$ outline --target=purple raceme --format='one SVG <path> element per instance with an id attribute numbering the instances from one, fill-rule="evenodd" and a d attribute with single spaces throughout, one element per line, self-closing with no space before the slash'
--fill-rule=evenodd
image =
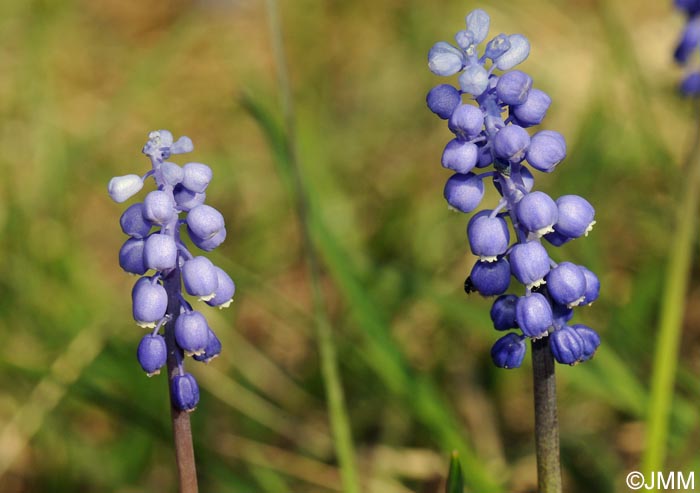
<path id="1" fill-rule="evenodd" d="M 180 166 L 168 160 L 173 155 L 191 152 L 194 146 L 188 137 L 180 137 L 176 142 L 168 130 L 159 130 L 150 133 L 142 152 L 150 159 L 152 168 L 142 176 L 133 174 L 112 178 L 108 186 L 109 196 L 118 203 L 124 202 L 140 191 L 148 178 L 153 178 L 157 189 L 148 193 L 141 202 L 130 205 L 120 217 L 122 231 L 129 236 L 119 252 L 119 264 L 127 272 L 139 276 L 132 291 L 133 318 L 139 326 L 149 329 L 138 346 L 137 359 L 148 376 L 158 374 L 167 361 L 168 353 L 176 355 L 176 371 L 171 377 L 170 388 L 173 405 L 181 411 L 194 411 L 199 399 L 199 390 L 195 378 L 184 370 L 184 360 L 188 355 L 201 362 L 208 362 L 221 352 L 221 343 L 209 326 L 204 315 L 193 308 L 183 295 L 182 290 L 210 306 L 225 308 L 231 303 L 236 286 L 227 274 L 205 257 L 192 254 L 180 236 L 183 225 L 192 243 L 203 251 L 211 251 L 224 241 L 226 234 L 223 216 L 215 209 L 205 204 L 206 189 L 212 177 L 212 170 L 205 164 L 193 162 Z M 169 299 L 178 299 L 176 313 L 168 313 Z M 177 275 L 173 283 L 165 281 Z"/>
<path id="2" fill-rule="evenodd" d="M 484 180 L 491 181 L 502 198 L 495 207 L 477 212 L 467 224 L 469 248 L 478 259 L 465 283 L 465 290 L 496 297 L 491 310 L 491 317 L 497 331 L 509 331 L 494 344 L 491 354 L 496 365 L 505 368 L 519 367 L 525 354 L 525 340 L 547 337 L 552 354 L 559 363 L 573 365 L 591 358 L 601 341 L 590 327 L 570 323 L 574 307 L 590 304 L 597 299 L 600 287 L 598 279 L 590 270 L 570 262 L 554 263 L 544 245 L 557 247 L 588 234 L 595 223 L 593 206 L 581 196 L 565 195 L 554 199 L 542 191 L 533 191 L 534 179 L 531 169 L 551 173 L 566 156 L 566 141 L 560 133 L 551 130 L 527 131 L 543 121 L 552 99 L 534 86 L 531 76 L 514 68 L 527 58 L 531 46 L 525 36 L 500 34 L 488 42 L 481 56 L 477 48 L 487 37 L 490 19 L 485 11 L 477 9 L 466 16 L 466 29 L 455 34 L 456 47 L 443 41 L 434 45 L 428 54 L 429 69 L 438 76 L 458 76 L 458 88 L 448 84 L 437 85 L 426 95 L 427 106 L 440 118 L 446 120 L 454 138 L 448 142 L 442 156 L 442 165 L 454 172 L 444 187 L 444 196 L 451 209 L 466 213 L 475 211 L 484 197 Z M 513 277 L 524 286 L 524 295 L 507 294 Z"/>
<path id="3" fill-rule="evenodd" d="M 684 95 L 691 96 L 700 96 L 700 0 L 675 0 L 674 3 L 677 8 L 686 14 L 687 20 L 685 27 L 674 52 L 674 58 L 679 65 L 686 67 L 686 72 L 680 85 L 680 90 Z"/>

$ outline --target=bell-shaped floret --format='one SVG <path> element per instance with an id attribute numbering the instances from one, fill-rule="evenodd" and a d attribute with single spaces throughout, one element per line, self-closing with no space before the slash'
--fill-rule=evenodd
<path id="1" fill-rule="evenodd" d="M 467 229 L 468 238 L 471 250 L 474 255 L 479 256 L 481 261 L 493 262 L 497 260 L 497 257 L 505 253 L 510 243 L 510 235 L 506 221 L 502 218 L 497 216 L 493 217 L 489 217 L 489 215 L 475 215 L 469 222 Z"/>
<path id="2" fill-rule="evenodd" d="M 135 203 L 128 207 L 123 213 L 120 218 L 120 225 L 123 232 L 128 235 L 134 238 L 145 238 L 149 233 L 152 226 L 151 222 L 144 218 L 143 211 L 143 203 Z"/>
<path id="3" fill-rule="evenodd" d="M 516 215 L 518 219 L 519 225 L 538 238 L 545 234 L 553 231 L 553 225 L 557 222 L 558 212 L 557 203 L 548 195 L 540 191 L 536 191 L 527 194 L 516 204 Z"/>
<path id="4" fill-rule="evenodd" d="M 527 162 L 536 169 L 543 172 L 550 172 L 554 170 L 555 166 L 561 162 L 566 156 L 566 145 L 565 140 L 561 134 L 555 131 L 543 130 L 533 135 L 526 156 Z"/>
<path id="5" fill-rule="evenodd" d="M 164 182 L 168 185 L 173 187 L 182 182 L 184 175 L 184 169 L 175 163 L 165 161 L 160 166 L 160 171 Z"/>
<path id="6" fill-rule="evenodd" d="M 562 364 L 573 365 L 583 360 L 584 355 L 584 340 L 578 332 L 571 327 L 566 326 L 552 332 L 549 339 L 551 351 L 556 361 Z"/>
<path id="7" fill-rule="evenodd" d="M 575 195 L 565 195 L 560 197 L 556 201 L 558 212 L 558 219 L 554 226 L 555 231 L 569 238 L 577 238 L 587 235 L 592 229 L 595 223 L 595 211 L 592 205 L 582 197 Z"/>
<path id="8" fill-rule="evenodd" d="M 528 295 L 520 297 L 516 303 L 515 312 L 516 320 L 519 327 L 525 335 L 531 338 L 539 338 L 545 336 L 553 324 L 553 315 L 551 306 L 548 300 L 541 293 L 532 293 Z"/>
<path id="9" fill-rule="evenodd" d="M 182 183 L 185 188 L 196 193 L 203 193 L 212 179 L 212 171 L 210 167 L 204 164 L 195 162 L 191 162 L 183 166 L 184 176 Z"/>
<path id="10" fill-rule="evenodd" d="M 146 220 L 154 224 L 163 225 L 167 224 L 173 220 L 177 214 L 172 194 L 161 190 L 156 190 L 148 193 L 145 198 L 143 204 L 143 215 Z"/>
<path id="11" fill-rule="evenodd" d="M 443 152 L 442 159 L 442 163 L 443 167 L 450 169 L 458 173 L 466 174 L 476 165 L 478 158 L 478 149 L 476 145 L 459 139 L 452 139 L 446 146 Z"/>
<path id="12" fill-rule="evenodd" d="M 458 80 L 461 90 L 476 97 L 480 96 L 488 87 L 489 83 L 489 75 L 486 69 L 482 65 L 475 63 L 476 64 L 469 65 L 459 76 Z"/>
<path id="13" fill-rule="evenodd" d="M 444 190 L 444 196 L 449 205 L 456 210 L 466 213 L 473 211 L 478 206 L 482 199 L 484 194 L 484 186 L 482 180 L 476 175 L 472 173 L 462 174 L 456 173 L 447 180 Z"/>
<path id="14" fill-rule="evenodd" d="M 207 301 L 214 298 L 218 285 L 218 280 L 216 268 L 210 260 L 202 256 L 198 256 L 186 261 L 185 261 L 182 267 L 182 276 L 185 288 L 190 295 L 199 297 L 200 300 Z"/>
<path id="15" fill-rule="evenodd" d="M 167 349 L 165 340 L 160 334 L 146 334 L 141 340 L 137 349 L 137 358 L 141 366 L 148 377 L 155 375 L 160 373 L 160 369 L 166 364 L 167 356 Z"/>
<path id="16" fill-rule="evenodd" d="M 430 110 L 442 119 L 449 119 L 452 114 L 461 102 L 461 97 L 459 91 L 451 85 L 447 84 L 442 84 L 432 88 L 426 96 L 426 102 Z"/>
<path id="17" fill-rule="evenodd" d="M 481 9 L 475 9 L 466 15 L 466 23 L 467 29 L 473 33 L 474 44 L 478 44 L 484 41 L 488 34 L 490 23 L 490 17 L 487 12 Z"/>
<path id="18" fill-rule="evenodd" d="M 503 331 L 518 327 L 516 317 L 515 307 L 518 300 L 517 296 L 510 294 L 506 294 L 498 297 L 493 304 L 490 311 L 490 317 L 496 330 Z"/>
<path id="19" fill-rule="evenodd" d="M 543 120 L 552 101 L 548 94 L 538 89 L 532 88 L 528 94 L 526 100 L 510 107 L 510 113 L 521 126 L 528 127 L 540 124 Z"/>
<path id="20" fill-rule="evenodd" d="M 469 104 L 459 104 L 454 110 L 448 121 L 448 128 L 459 138 L 465 140 L 471 140 L 481 133 L 484 123 L 484 116 L 482 111 L 476 106 Z"/>
<path id="21" fill-rule="evenodd" d="M 495 342 L 491 350 L 491 356 L 494 363 L 498 368 L 511 369 L 520 367 L 523 361 L 526 351 L 525 338 L 515 333 L 511 332 L 502 337 Z"/>
<path id="22" fill-rule="evenodd" d="M 528 57 L 530 49 L 529 41 L 522 35 L 518 34 L 514 34 L 507 37 L 511 47 L 508 50 L 495 60 L 496 68 L 503 71 L 512 69 L 512 68 L 521 63 Z"/>
<path id="23" fill-rule="evenodd" d="M 169 235 L 160 233 L 151 235 L 146 239 L 143 256 L 144 258 L 144 263 L 147 268 L 159 271 L 163 271 L 171 269 L 176 266 L 177 258 L 177 246 L 173 237 Z"/>
<path id="24" fill-rule="evenodd" d="M 117 203 L 121 203 L 127 200 L 140 191 L 143 186 L 143 181 L 139 175 L 132 174 L 112 178 L 108 184 L 108 192 L 111 198 Z"/>
<path id="25" fill-rule="evenodd" d="M 189 190 L 181 184 L 176 185 L 173 191 L 173 195 L 178 208 L 179 209 L 186 212 L 204 203 L 206 197 L 206 193 L 196 193 Z"/>
<path id="26" fill-rule="evenodd" d="M 174 329 L 175 339 L 179 347 L 183 349 L 185 355 L 190 356 L 196 354 L 203 354 L 206 348 L 208 341 L 208 334 L 209 328 L 205 318 L 199 311 L 187 311 L 180 314 L 175 321 Z"/>
<path id="27" fill-rule="evenodd" d="M 600 282 L 597 276 L 591 271 L 585 267 L 578 265 L 579 269 L 583 272 L 586 282 L 586 288 L 584 297 L 583 304 L 589 305 L 598 299 L 600 290 Z"/>
<path id="28" fill-rule="evenodd" d="M 146 328 L 153 328 L 165 315 L 168 302 L 168 297 L 165 288 L 150 277 L 141 277 L 135 284 L 132 290 L 132 306 L 133 318 L 139 326 Z"/>
<path id="29" fill-rule="evenodd" d="M 213 207 L 203 204 L 189 211 L 186 220 L 189 233 L 202 240 L 206 240 L 211 238 L 224 229 L 224 219 L 221 213 Z"/>
<path id="30" fill-rule="evenodd" d="M 524 243 L 520 243 L 513 246 L 509 254 L 509 259 L 512 272 L 516 279 L 530 289 L 544 283 L 544 279 L 550 269 L 550 260 L 546 249 L 537 241 L 531 241 Z"/>
<path id="31" fill-rule="evenodd" d="M 119 253 L 119 263 L 123 270 L 129 273 L 140 275 L 142 275 L 149 269 L 145 266 L 144 259 L 144 248 L 145 244 L 144 240 L 135 238 L 129 238 L 122 246 Z"/>
<path id="32" fill-rule="evenodd" d="M 214 294 L 214 297 L 206 301 L 208 305 L 217 307 L 221 309 L 229 306 L 235 293 L 235 284 L 228 274 L 217 266 L 214 267 L 217 277 L 217 288 Z"/>
<path id="33" fill-rule="evenodd" d="M 509 125 L 500 129 L 493 139 L 494 149 L 496 156 L 511 163 L 519 163 L 523 160 L 530 145 L 531 138 L 525 129 L 517 125 Z"/>
<path id="34" fill-rule="evenodd" d="M 428 64 L 430 71 L 439 76 L 450 76 L 455 74 L 463 68 L 466 62 L 465 54 L 462 51 L 446 42 L 437 42 L 430 50 L 428 56 Z"/>
<path id="35" fill-rule="evenodd" d="M 485 262 L 477 261 L 473 267 L 470 276 L 472 286 L 483 296 L 494 296 L 503 294 L 508 289 L 510 282 L 510 267 L 506 258 L 502 258 L 494 262 Z"/>
<path id="36" fill-rule="evenodd" d="M 581 324 L 576 324 L 570 327 L 581 337 L 583 344 L 581 361 L 585 361 L 591 359 L 600 345 L 600 338 L 596 331 L 585 325 Z"/>
<path id="37" fill-rule="evenodd" d="M 548 292 L 553 300 L 557 303 L 572 308 L 581 304 L 585 300 L 586 286 L 586 280 L 583 271 L 576 265 L 570 262 L 561 262 L 556 267 L 552 268 L 546 278 Z"/>
<path id="38" fill-rule="evenodd" d="M 503 103 L 510 105 L 520 105 L 527 101 L 529 92 L 532 87 L 532 78 L 524 72 L 518 70 L 514 70 L 501 75 L 496 86 L 496 93 Z"/>
<path id="39" fill-rule="evenodd" d="M 214 358 L 218 356 L 221 352 L 222 346 L 220 341 L 213 331 L 209 328 L 208 337 L 208 342 L 203 354 L 193 355 L 193 359 L 201 362 L 208 363 Z"/>
<path id="40" fill-rule="evenodd" d="M 181 375 L 176 375 L 171 382 L 171 398 L 173 406 L 177 409 L 181 411 L 191 412 L 195 409 L 199 401 L 199 388 L 195 378 L 189 373 L 184 373 Z"/>
<path id="41" fill-rule="evenodd" d="M 505 34 L 499 34 L 487 43 L 484 54 L 485 57 L 494 60 L 498 58 L 510 49 L 510 42 Z"/>

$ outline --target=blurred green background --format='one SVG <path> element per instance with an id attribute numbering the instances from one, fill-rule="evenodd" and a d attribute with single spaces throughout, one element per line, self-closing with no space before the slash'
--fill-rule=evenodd
<path id="1" fill-rule="evenodd" d="M 440 492 L 452 448 L 460 448 L 466 470 L 478 470 L 511 493 L 535 491 L 531 366 L 507 372 L 493 367 L 488 349 L 499 336 L 489 325 L 489 300 L 465 296 L 461 286 L 473 262 L 463 233 L 468 217 L 447 211 L 441 191 L 448 174 L 440 165 L 440 154 L 451 133 L 425 106 L 424 93 L 442 80 L 427 71 L 426 54 L 433 42 L 451 39 L 470 9 L 484 7 L 492 17 L 492 34 L 521 32 L 531 40 L 531 58 L 521 66 L 554 101 L 543 127 L 564 133 L 570 155 L 553 175 L 537 174 L 537 188 L 552 194 L 579 193 L 595 204 L 598 224 L 589 237 L 553 250 L 552 256 L 585 264 L 601 276 L 601 300 L 577 314 L 577 320 L 598 329 L 604 342 L 594 360 L 574 368 L 557 366 L 565 491 L 626 491 L 625 474 L 638 466 L 644 447 L 644 426 L 666 264 L 674 245 L 674 212 L 685 178 L 680 166 L 693 132 L 692 105 L 674 92 L 681 73 L 670 56 L 684 20 L 668 0 L 517 0 L 432 2 L 413 0 L 281 0 L 280 13 L 294 99 L 300 163 L 316 216 L 314 229 L 364 492 Z M 280 176 L 266 135 L 240 102 L 245 94 L 281 123 L 280 96 L 264 1 L 246 0 L 56 1 L 4 0 L 0 4 L 0 335 L 0 490 L 4 492 L 164 492 L 176 490 L 165 377 L 145 378 L 134 357 L 142 331 L 131 321 L 130 290 L 134 279 L 120 270 L 116 253 L 124 240 L 117 221 L 124 207 L 110 201 L 105 188 L 111 176 L 145 172 L 149 163 L 139 152 L 150 130 L 164 128 L 193 139 L 196 151 L 183 159 L 208 163 L 215 173 L 206 201 L 224 213 L 230 237 L 211 257 L 236 280 L 238 291 L 232 308 L 204 312 L 225 346 L 221 357 L 207 366 L 188 364 L 203 388 L 199 409 L 191 416 L 202 492 L 340 492 L 313 329 L 309 282 L 292 196 Z M 700 398 L 700 283 L 693 263 L 689 292 L 674 301 L 680 310 L 687 301 L 669 439 L 667 470 L 699 471 L 697 406 Z M 491 191 L 483 205 L 496 204 Z"/>

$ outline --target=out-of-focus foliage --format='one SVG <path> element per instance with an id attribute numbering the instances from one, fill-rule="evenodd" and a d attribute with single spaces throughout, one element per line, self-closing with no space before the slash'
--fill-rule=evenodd
<path id="1" fill-rule="evenodd" d="M 488 350 L 497 337 L 488 318 L 489 301 L 464 295 L 461 286 L 472 262 L 465 239 L 466 216 L 448 212 L 441 196 L 446 173 L 439 161 L 448 131 L 425 107 L 424 95 L 439 80 L 426 69 L 426 54 L 432 43 L 462 27 L 464 13 L 478 6 L 489 10 L 496 30 L 527 34 L 533 49 L 523 67 L 554 100 L 546 122 L 567 136 L 570 154 L 557 173 L 537 178 L 540 190 L 584 194 L 596 207 L 598 224 L 587 240 L 563 246 L 561 255 L 589 266 L 602 278 L 602 297 L 578 319 L 600 330 L 603 343 L 594 361 L 575 368 L 557 368 L 565 491 L 620 491 L 626 474 L 639 463 L 664 264 L 672 241 L 672 210 L 683 175 L 679 165 L 692 133 L 691 107 L 674 92 L 680 74 L 670 57 L 682 19 L 668 2 L 611 0 L 522 0 L 475 2 L 285 0 L 280 4 L 295 103 L 301 165 L 317 216 L 315 239 L 324 261 L 324 280 L 365 492 L 434 492 L 443 489 L 449 451 L 458 447 L 465 471 L 476 467 L 513 493 L 531 491 L 535 482 L 530 366 L 507 372 L 492 367 Z M 197 375 L 202 391 L 200 407 L 192 416 L 202 491 L 314 492 L 339 490 L 311 321 L 309 292 L 298 227 L 288 189 L 275 170 L 275 149 L 241 102 L 244 96 L 261 103 L 268 114 L 281 118 L 264 2 L 250 0 L 177 2 L 4 0 L 0 5 L 0 295 L 0 486 L 6 493 L 58 491 L 105 492 L 171 491 L 175 490 L 166 387 L 163 377 L 145 378 L 133 351 L 143 332 L 130 320 L 129 293 L 134 279 L 119 270 L 116 254 L 124 239 L 117 225 L 121 207 L 108 200 L 108 178 L 142 168 L 140 149 L 149 130 L 166 127 L 198 144 L 190 159 L 210 164 L 216 176 L 207 199 L 225 215 L 230 236 L 212 259 L 236 279 L 238 291 L 232 308 L 212 313 L 210 322 L 223 342 L 224 354 Z M 670 470 L 698 470 L 696 405 L 700 396 L 700 284 L 694 264 L 679 363 L 668 462 Z"/>

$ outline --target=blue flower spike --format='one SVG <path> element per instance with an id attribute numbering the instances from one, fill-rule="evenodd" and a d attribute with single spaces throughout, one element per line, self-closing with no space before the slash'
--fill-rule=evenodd
<path id="1" fill-rule="evenodd" d="M 221 245 L 227 236 L 223 215 L 214 208 L 204 203 L 213 174 L 211 168 L 203 163 L 189 162 L 181 166 L 169 160 L 173 157 L 193 150 L 192 140 L 184 136 L 177 139 L 167 130 L 158 130 L 150 133 L 142 151 L 150 159 L 151 167 L 143 176 L 131 174 L 113 178 L 108 185 L 108 194 L 117 203 L 125 202 L 140 192 L 149 178 L 155 180 L 155 189 L 147 193 L 141 202 L 132 203 L 120 217 L 120 227 L 128 237 L 119 252 L 119 264 L 126 272 L 139 276 L 132 290 L 132 312 L 135 323 L 150 330 L 140 341 L 136 353 L 139 364 L 149 377 L 158 374 L 168 361 L 168 355 L 175 356 L 170 377 L 171 402 L 179 411 L 191 412 L 199 403 L 199 389 L 195 378 L 184 370 L 185 358 L 190 357 L 196 361 L 207 363 L 221 353 L 221 342 L 209 326 L 203 313 L 195 311 L 183 295 L 190 295 L 212 307 L 224 308 L 230 306 L 235 292 L 235 284 L 228 274 L 204 256 L 192 253 L 182 238 L 186 235 L 197 248 L 207 252 Z M 451 101 L 434 103 L 443 114 L 452 113 L 449 104 L 458 105 L 453 93 Z M 438 93 L 437 100 L 446 99 Z"/>
<path id="2" fill-rule="evenodd" d="M 495 298 L 490 313 L 495 330 L 508 332 L 494 344 L 491 355 L 495 365 L 504 368 L 519 368 L 525 354 L 527 340 L 543 339 L 557 362 L 570 365 L 591 359 L 601 342 L 595 330 L 582 324 L 570 324 L 575 308 L 589 305 L 598 298 L 600 290 L 599 278 L 586 267 L 569 262 L 554 263 L 546 247 L 559 247 L 589 234 L 595 223 L 595 210 L 588 201 L 578 195 L 564 195 L 556 199 L 535 188 L 534 172 L 551 173 L 561 165 L 567 154 L 566 140 L 560 132 L 547 129 L 529 129 L 542 124 L 552 103 L 551 96 L 536 87 L 532 77 L 517 67 L 529 57 L 531 43 L 521 34 L 500 34 L 487 41 L 491 19 L 485 11 L 478 9 L 466 15 L 466 27 L 454 35 L 456 46 L 443 42 L 435 44 L 428 55 L 429 69 L 438 76 L 454 77 L 452 84 L 440 83 L 428 92 L 426 99 L 428 108 L 447 123 L 454 136 L 444 148 L 440 164 L 454 173 L 447 180 L 443 194 L 451 210 L 464 213 L 474 213 L 467 226 L 468 247 L 477 258 L 465 283 L 465 291 Z M 700 43 L 699 19 L 697 25 L 689 26 L 677 50 L 677 59 L 685 61 Z M 493 208 L 478 210 L 485 195 L 484 182 L 487 177 L 501 198 Z M 693 17 L 700 14 L 700 0 L 677 1 Z M 519 283 L 524 294 L 508 293 L 512 277 Z M 686 81 L 685 86 L 700 88 L 699 70 L 696 79 Z M 480 55 L 479 48 L 483 42 L 486 46 Z"/>

